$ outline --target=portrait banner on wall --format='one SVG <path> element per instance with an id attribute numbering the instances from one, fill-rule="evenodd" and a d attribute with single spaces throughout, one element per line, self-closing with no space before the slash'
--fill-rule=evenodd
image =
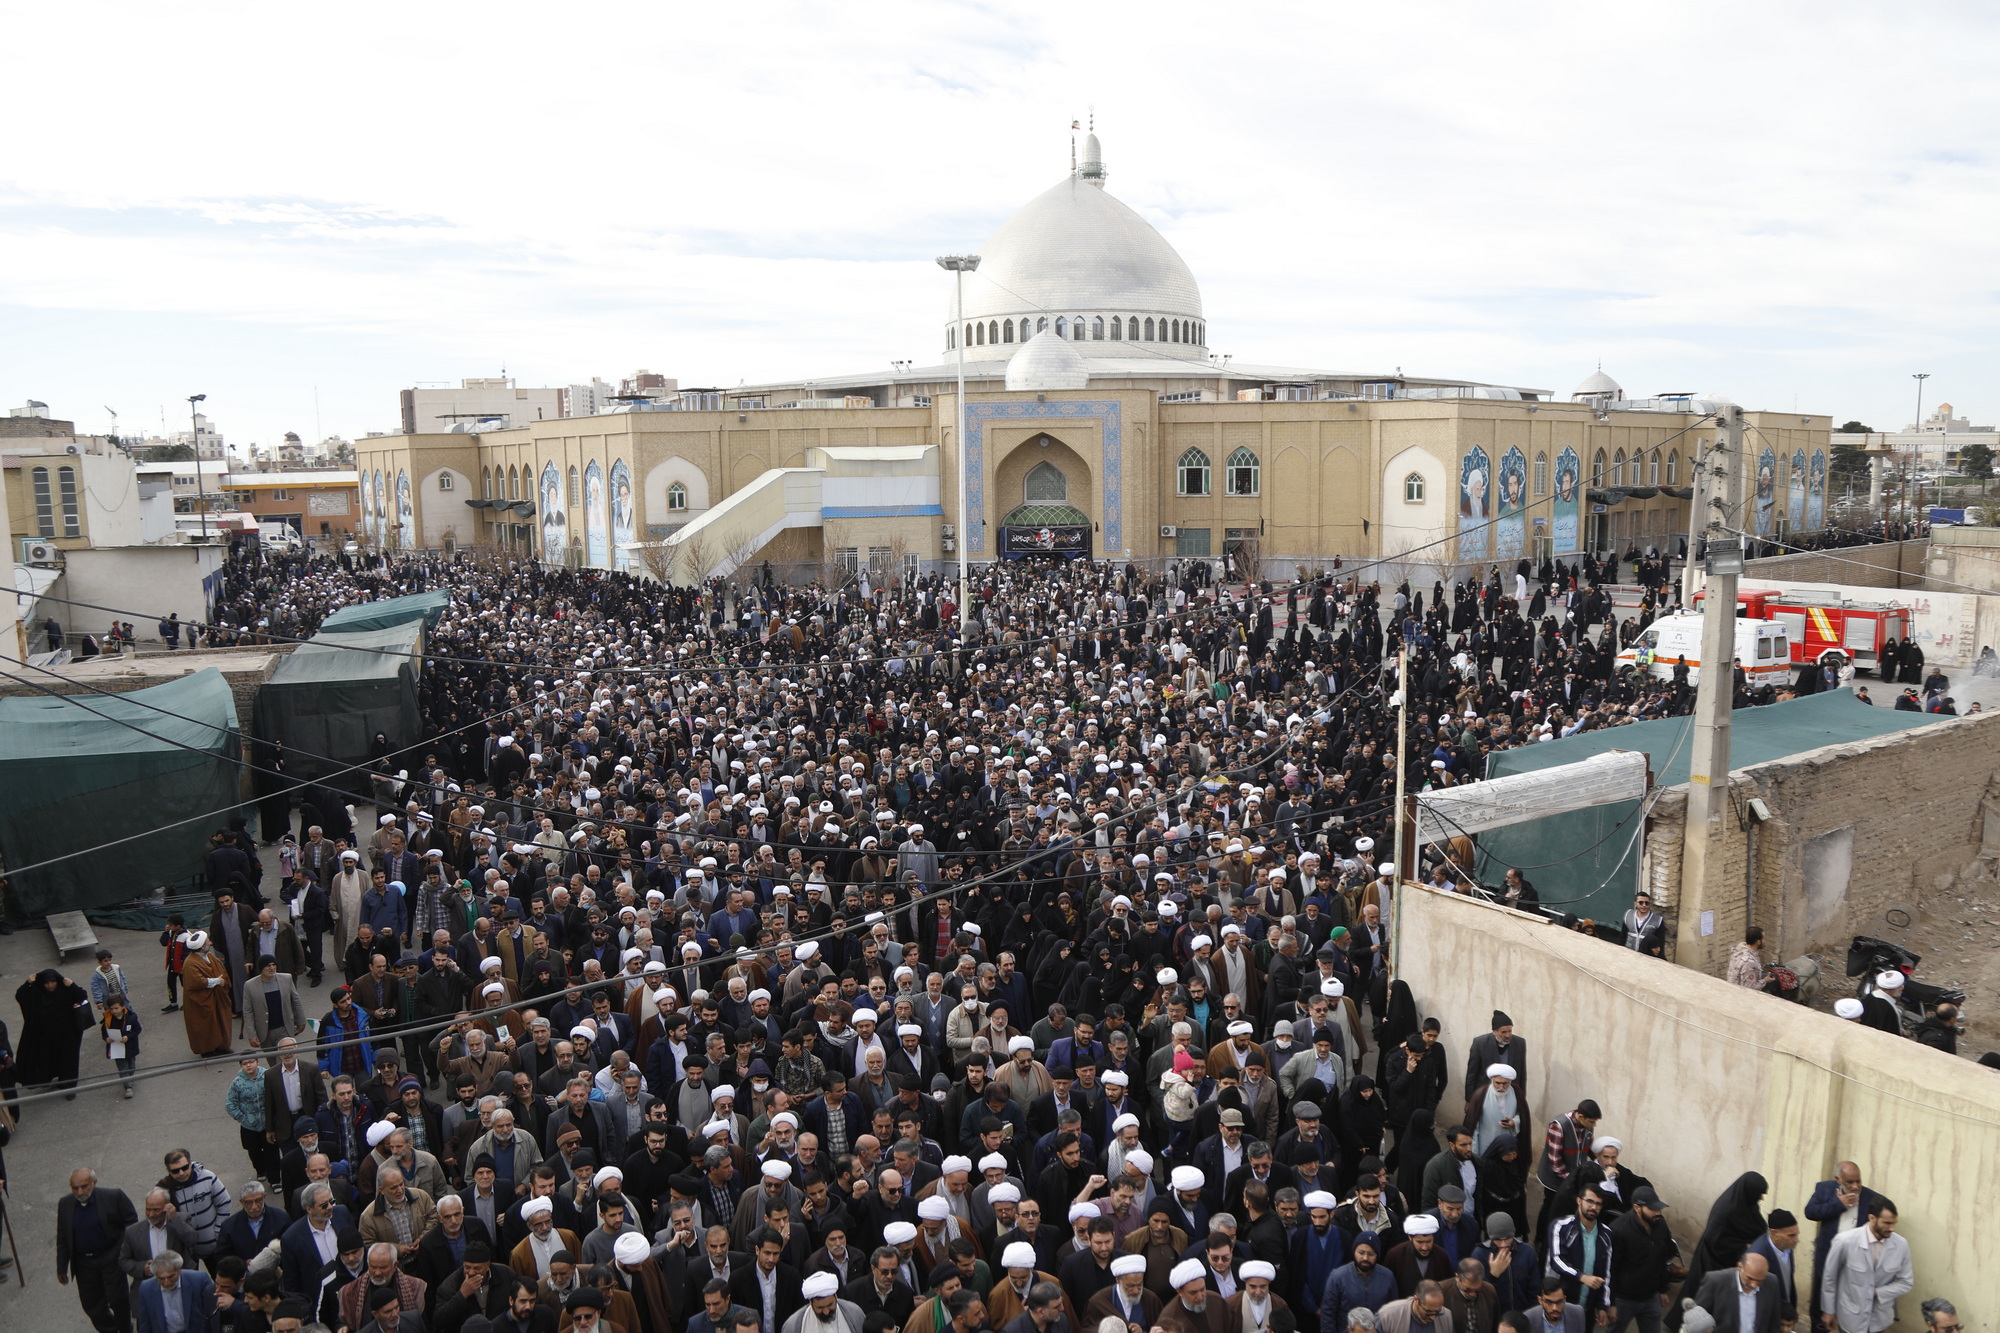
<path id="1" fill-rule="evenodd" d="M 360 473 L 361 526 L 364 539 L 373 541 L 374 536 L 374 527 L 373 494 L 374 489 L 373 474 L 366 469 Z"/>
<path id="2" fill-rule="evenodd" d="M 387 515 L 388 507 L 387 482 L 384 473 L 379 469 L 374 472 L 374 497 L 372 537 L 378 545 L 386 544 L 388 537 Z"/>
<path id="3" fill-rule="evenodd" d="M 1002 525 L 1000 532 L 1000 553 L 1003 559 L 1015 559 L 1033 556 L 1088 557 L 1091 551 L 1091 531 L 1087 525 L 1048 525 L 1042 526 Z"/>
<path id="4" fill-rule="evenodd" d="M 633 568 L 634 553 L 630 548 L 635 541 L 636 519 L 630 471 L 625 460 L 615 460 L 610 469 L 610 488 L 612 568 L 626 570 Z"/>
<path id="5" fill-rule="evenodd" d="M 409 551 L 416 550 L 418 545 L 411 485 L 408 472 L 398 472 L 396 487 L 396 508 L 399 549 Z"/>
<path id="6" fill-rule="evenodd" d="M 584 480 L 585 528 L 587 559 L 590 566 L 602 569 L 610 569 L 610 537 L 608 508 L 604 473 L 599 463 L 593 460 L 586 466 Z"/>
<path id="7" fill-rule="evenodd" d="M 1526 532 L 1525 509 L 1527 501 L 1528 481 L 1527 460 L 1522 450 L 1511 446 L 1502 456 L 1500 464 L 1496 530 L 1496 558 L 1511 561 L 1520 558 L 1526 552 Z"/>
<path id="8" fill-rule="evenodd" d="M 1552 538 L 1554 555 L 1574 555 L 1580 551 L 1580 457 L 1574 448 L 1564 448 L 1557 456 L 1554 481 Z"/>
<path id="9" fill-rule="evenodd" d="M 1807 523 L 1810 528 L 1819 529 L 1825 526 L 1825 496 L 1827 472 L 1827 462 L 1824 450 L 1815 450 L 1812 455 L 1809 471 L 1809 484 L 1807 508 Z"/>
<path id="10" fill-rule="evenodd" d="M 1797 449 L 1792 457 L 1788 481 L 1788 524 L 1793 530 L 1803 527 L 1807 520 L 1807 455 L 1803 449 Z"/>
<path id="11" fill-rule="evenodd" d="M 540 479 L 538 504 L 542 551 L 544 561 L 559 562 L 564 559 L 567 546 L 567 519 L 562 507 L 562 492 L 560 475 L 555 463 L 545 463 Z"/>
<path id="12" fill-rule="evenodd" d="M 1776 514 L 1777 458 L 1773 449 L 1766 447 L 1758 457 L 1754 494 L 1755 530 L 1760 536 L 1772 533 Z"/>
<path id="13" fill-rule="evenodd" d="M 1460 474 L 1458 557 L 1461 562 L 1483 561 L 1490 558 L 1491 482 L 1491 466 L 1488 456 L 1482 448 L 1475 446 L 1462 458 Z"/>

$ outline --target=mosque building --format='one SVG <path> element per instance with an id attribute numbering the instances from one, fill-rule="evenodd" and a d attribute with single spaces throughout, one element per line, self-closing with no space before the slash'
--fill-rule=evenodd
<path id="1" fill-rule="evenodd" d="M 1406 375 L 1248 364 L 1215 355 L 1197 278 L 1163 235 L 1109 191 L 1099 139 L 1091 133 L 1069 174 L 1001 224 L 964 280 L 963 310 L 948 297 L 934 364 L 721 389 L 678 390 L 591 417 L 465 423 L 450 433 L 379 436 L 356 442 L 367 538 L 390 549 L 487 547 L 580 566 L 642 570 L 683 582 L 763 563 L 789 577 L 811 577 L 833 566 L 924 569 L 968 555 L 973 562 L 1057 553 L 1158 564 L 1177 557 L 1254 557 L 1268 575 L 1381 560 L 1419 571 L 1475 570 L 1591 550 L 1676 549 L 1687 528 L 1693 458 L 1707 438 L 1712 395 L 1630 396 L 1600 368 L 1563 399 L 1543 389 Z M 1771 534 L 1823 526 L 1830 417 L 1750 411 L 1745 418 L 1758 460 L 1758 529 Z M 957 377 L 962 356 L 967 400 L 966 438 L 958 437 Z M 960 460 L 966 464 L 964 512 L 957 505 Z"/>

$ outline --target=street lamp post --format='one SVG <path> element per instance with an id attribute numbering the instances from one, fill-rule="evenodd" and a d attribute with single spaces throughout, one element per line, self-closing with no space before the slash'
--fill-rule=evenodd
<path id="1" fill-rule="evenodd" d="M 946 255 L 936 261 L 941 268 L 953 272 L 955 285 L 955 310 L 952 338 L 956 351 L 957 395 L 957 497 L 959 572 L 959 637 L 961 644 L 965 642 L 969 620 L 969 552 L 970 523 L 967 510 L 968 504 L 967 412 L 965 378 L 965 333 L 963 319 L 963 280 L 966 273 L 976 271 L 980 262 L 978 255 Z"/>
<path id="2" fill-rule="evenodd" d="M 205 485 L 200 454 L 198 405 L 205 401 L 206 394 L 196 394 L 189 397 L 191 420 L 191 447 L 195 455 L 196 502 L 202 517 L 202 539 L 205 544 L 209 540 L 208 504 L 205 493 Z"/>
<path id="3" fill-rule="evenodd" d="M 1930 372 L 1913 373 L 1912 377 L 1916 382 L 1916 415 L 1914 431 L 1917 438 L 1913 450 L 1916 465 L 1920 467 L 1922 454 L 1922 408 L 1924 381 L 1930 377 Z M 1905 524 L 1909 523 L 1910 515 L 1908 498 L 1910 466 L 1906 464 L 1902 498 Z"/>

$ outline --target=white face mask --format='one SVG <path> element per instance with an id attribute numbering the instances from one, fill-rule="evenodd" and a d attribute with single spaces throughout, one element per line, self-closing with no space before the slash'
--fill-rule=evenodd
<path id="1" fill-rule="evenodd" d="M 768 1082 L 762 1081 L 753 1081 L 752 1085 L 753 1089 L 756 1093 L 761 1094 L 767 1090 L 769 1086 Z"/>

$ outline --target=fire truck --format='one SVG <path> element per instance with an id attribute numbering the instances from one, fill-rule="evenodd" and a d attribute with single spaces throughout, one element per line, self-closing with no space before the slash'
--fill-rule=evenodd
<path id="1" fill-rule="evenodd" d="M 1807 591 L 1738 592 L 1738 617 L 1776 621 L 1787 628 L 1793 665 L 1817 662 L 1827 651 L 1838 651 L 1851 658 L 1857 670 L 1874 671 L 1878 668 L 1882 646 L 1890 638 L 1906 641 L 1910 632 L 1911 609 L 1898 603 L 1851 600 L 1834 593 Z M 1699 604 L 1705 594 L 1697 593 L 1694 600 Z"/>

